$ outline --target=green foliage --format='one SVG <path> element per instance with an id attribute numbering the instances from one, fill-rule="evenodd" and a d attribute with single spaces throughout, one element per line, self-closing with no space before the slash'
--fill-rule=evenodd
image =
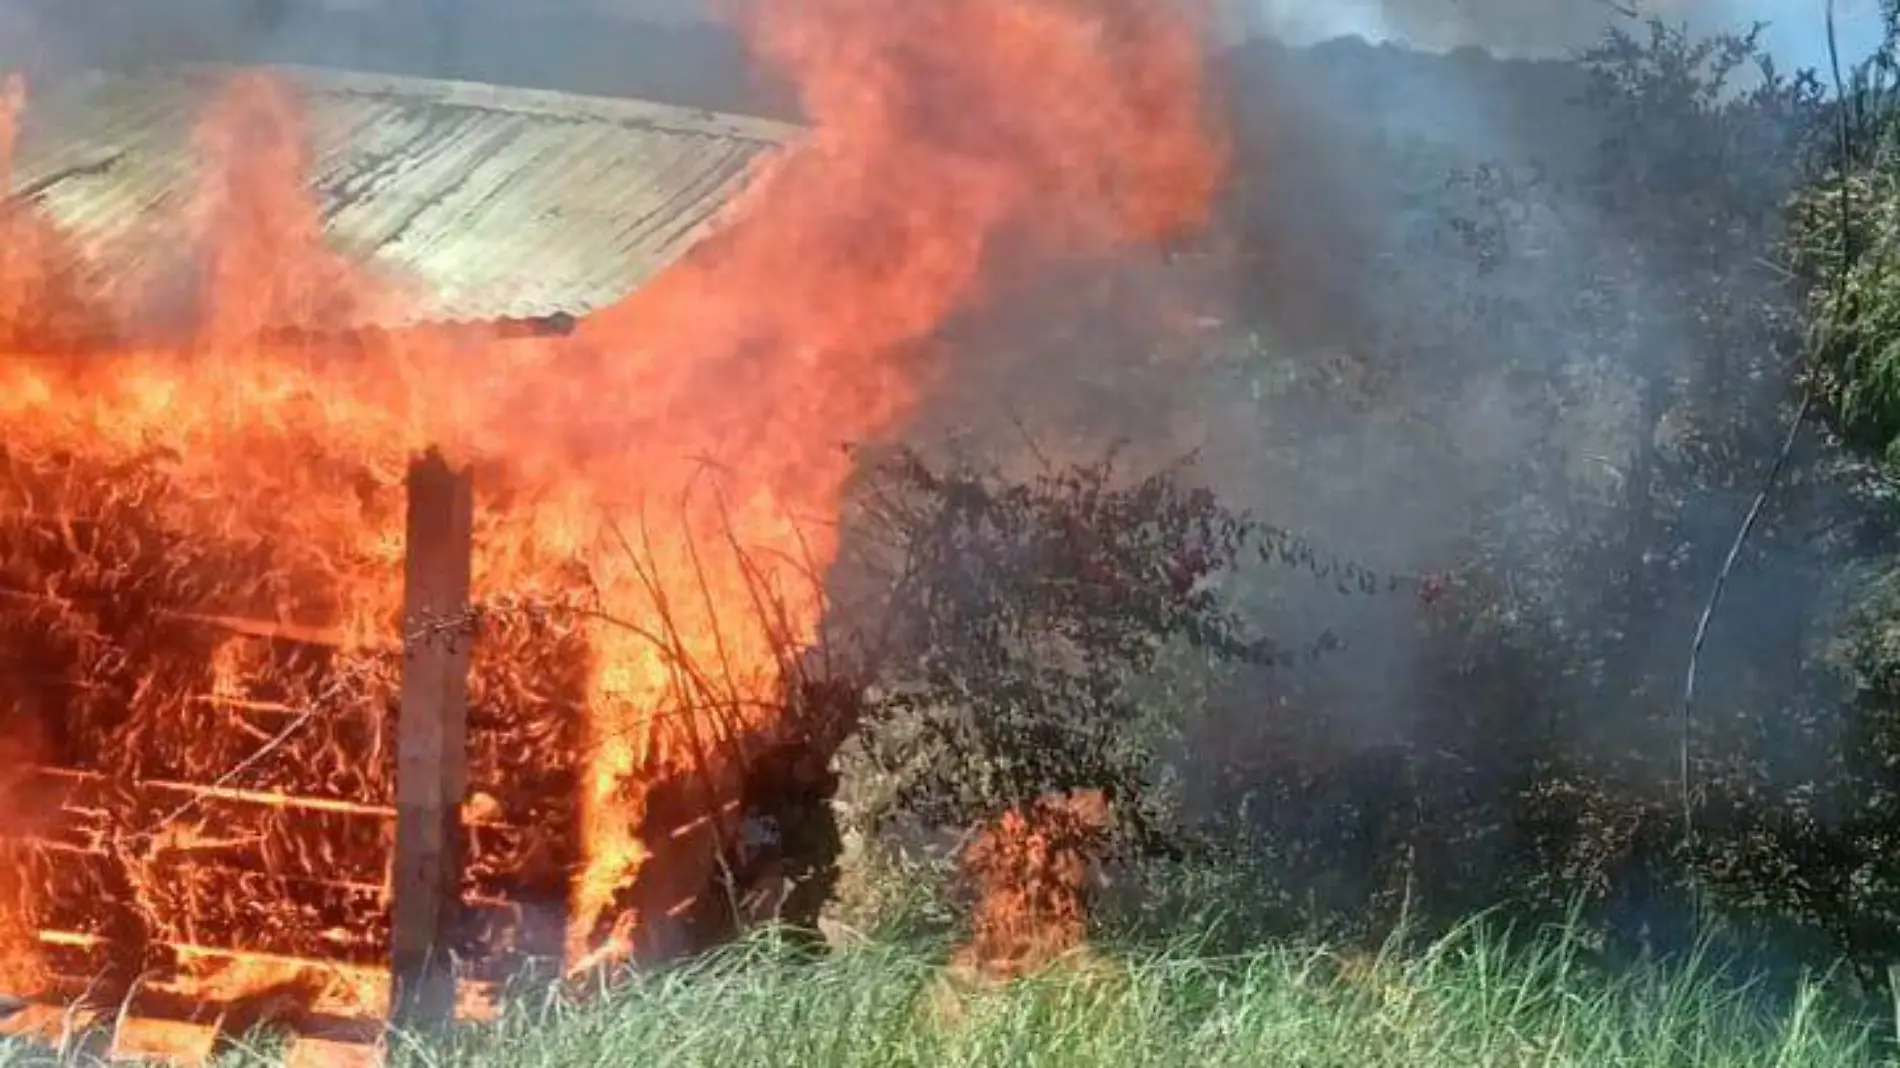
<path id="1" fill-rule="evenodd" d="M 1875 136 L 1874 148 L 1813 184 L 1799 201 L 1791 246 L 1799 272 L 1809 287 L 1816 385 L 1842 432 L 1855 443 L 1883 457 L 1889 463 L 1900 463 L 1900 155 L 1887 131 L 1874 127 L 1860 131 Z M 1870 97 L 1884 97 L 1892 90 L 1883 80 L 1860 87 Z M 1868 116 L 1891 104 L 1870 102 Z"/>
<path id="2" fill-rule="evenodd" d="M 1853 443 L 1878 455 L 1889 465 L 1900 464 L 1900 259 L 1900 89 L 1900 29 L 1893 28 L 1894 9 L 1888 6 L 1888 40 L 1874 56 L 1847 73 L 1826 129 L 1826 164 L 1797 198 L 1789 247 L 1793 264 L 1807 293 L 1815 385 L 1840 431 Z"/>
<path id="3" fill-rule="evenodd" d="M 1889 31 L 1886 47 L 1846 78 L 1843 97 L 1829 114 L 1826 162 L 1795 201 L 1788 248 L 1806 299 L 1811 385 L 1834 427 L 1853 448 L 1872 457 L 1888 485 L 1900 470 L 1900 63 L 1894 5 L 1888 5 Z M 1839 754 L 1829 777 L 1784 811 L 1775 839 L 1801 848 L 1773 851 L 1783 879 L 1749 879 L 1748 892 L 1768 913 L 1790 917 L 1890 961 L 1900 952 L 1900 643 L 1894 639 L 1900 615 L 1900 572 L 1890 554 L 1892 509 L 1882 506 L 1882 536 L 1869 540 L 1872 551 L 1839 568 L 1835 580 L 1846 603 L 1822 664 L 1838 687 L 1845 712 Z"/>

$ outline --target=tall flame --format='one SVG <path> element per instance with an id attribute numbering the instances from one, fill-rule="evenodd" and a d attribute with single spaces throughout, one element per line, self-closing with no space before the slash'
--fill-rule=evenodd
<path id="1" fill-rule="evenodd" d="M 67 480 L 30 504 L 71 518 L 135 504 L 139 521 L 178 537 L 257 549 L 271 572 L 219 607 L 322 633 L 347 652 L 388 645 L 399 617 L 403 473 L 411 455 L 433 444 L 480 469 L 475 575 L 478 598 L 566 604 L 588 590 L 586 735 L 580 751 L 535 755 L 580 766 L 580 855 L 569 904 L 569 964 L 627 953 L 652 915 L 707 879 L 718 859 L 710 850 L 668 852 L 643 831 L 655 789 L 682 777 L 698 783 L 710 810 L 737 799 L 719 738 L 769 728 L 783 657 L 816 639 L 850 441 L 891 432 L 935 373 L 905 351 L 983 293 L 986 272 L 999 261 L 1098 256 L 1181 232 L 1202 220 L 1225 162 L 1202 82 L 1199 26 L 1176 0 L 755 0 L 731 13 L 763 55 L 800 84 L 811 127 L 803 143 L 765 163 L 716 236 L 651 285 L 585 321 L 575 338 L 519 342 L 443 327 L 354 336 L 337 327 L 402 303 L 402 292 L 354 267 L 325 245 L 300 107 L 291 90 L 261 73 L 236 77 L 205 113 L 195 141 L 204 163 L 187 233 L 195 280 L 190 330 L 120 336 L 110 352 L 86 352 L 35 333 L 56 285 L 0 251 L 0 339 L 27 339 L 0 357 L 0 418 L 8 461 L 37 471 L 160 472 L 164 493 L 141 481 Z M 6 174 L 20 94 L 13 82 L 0 110 L 0 174 Z M 125 294 L 90 291 L 88 307 L 99 322 L 125 322 Z M 722 697 L 717 713 L 693 704 L 682 691 L 709 686 Z"/>
<path id="2" fill-rule="evenodd" d="M 202 158 L 218 162 L 204 171 L 194 198 L 192 222 L 201 278 L 197 307 L 198 347 L 211 352 L 240 352 L 269 327 L 320 328 L 355 315 L 368 294 L 368 285 L 343 257 L 326 246 L 320 206 L 305 184 L 312 165 L 304 107 L 289 88 L 260 73 L 239 74 L 213 104 L 195 131 L 195 146 Z"/>

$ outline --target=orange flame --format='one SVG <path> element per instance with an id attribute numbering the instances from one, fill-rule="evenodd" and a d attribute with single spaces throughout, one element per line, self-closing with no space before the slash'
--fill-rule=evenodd
<path id="1" fill-rule="evenodd" d="M 35 888 L 23 878 L 18 850 L 0 841 L 0 990 L 32 990 L 40 984 L 40 957 L 24 918 L 35 896 Z M 27 100 L 24 77 L 14 73 L 0 80 L 0 199 L 0 246 L 0 301 L 12 289 L 13 263 L 17 254 L 7 252 L 14 227 L 6 225 L 11 215 L 12 163 L 19 121 Z M 7 814 L 0 830 L 11 830 L 12 816 L 22 808 L 19 769 L 35 759 L 37 746 L 33 739 L 22 737 L 0 737 L 0 813 Z"/>
<path id="2" fill-rule="evenodd" d="M 646 397 L 649 410 L 695 412 L 691 426 L 670 426 L 665 433 L 743 463 L 759 492 L 742 525 L 778 545 L 794 541 L 779 512 L 832 517 L 849 462 L 836 444 L 881 433 L 903 415 L 929 370 L 891 357 L 980 293 L 983 272 L 1008 238 L 1024 240 L 1044 255 L 1089 255 L 1178 232 L 1202 221 L 1225 163 L 1223 143 L 1209 124 L 1197 25 L 1169 0 L 964 0 L 956 3 L 896 4 L 883 0 L 742 4 L 733 15 L 761 53 L 799 84 L 813 128 L 807 145 L 772 162 L 737 210 L 738 225 L 658 282 L 583 324 L 582 341 L 603 354 L 582 383 L 614 382 L 613 395 Z M 639 843 L 614 839 L 635 824 L 640 802 L 621 793 L 637 761 L 610 746 L 596 767 L 590 861 L 575 902 L 582 924 L 638 866 Z M 835 549 L 829 530 L 819 526 L 799 548 L 822 567 Z M 709 404 L 707 394 L 739 380 L 748 387 Z M 808 600 L 792 616 L 816 623 L 820 606 Z M 572 400 L 542 405 L 573 414 L 591 409 Z"/>
<path id="3" fill-rule="evenodd" d="M 1196 225 L 1212 197 L 1225 156 L 1207 115 L 1197 29 L 1176 0 L 832 0 L 760 2 L 735 13 L 762 53 L 800 82 L 812 125 L 807 142 L 765 164 L 719 234 L 650 286 L 588 320 L 573 340 L 505 341 L 467 329 L 423 328 L 356 336 L 343 328 L 401 304 L 402 288 L 356 269 L 324 244 L 301 111 L 292 92 L 261 74 L 235 78 L 207 112 L 197 134 L 203 172 L 185 234 L 198 286 L 182 339 L 152 328 L 85 354 L 48 325 L 51 305 L 102 322 L 136 322 L 124 294 L 85 289 L 84 273 L 52 279 L 54 255 L 0 252 L 0 457 L 23 481 L 0 489 L 0 509 L 51 521 L 72 547 L 76 521 L 114 516 L 176 547 L 215 543 L 267 563 L 254 576 L 197 581 L 193 617 L 256 617 L 283 633 L 316 634 L 337 653 L 330 669 L 370 675 L 400 623 L 404 472 L 410 456 L 433 444 L 480 469 L 474 588 L 486 601 L 585 606 L 584 734 L 578 750 L 526 754 L 548 766 L 578 767 L 578 870 L 572 874 L 566 954 L 571 968 L 631 953 L 640 932 L 712 878 L 720 835 L 655 837 L 646 827 L 658 790 L 687 782 L 717 829 L 732 830 L 740 759 L 727 740 L 772 728 L 783 659 L 816 640 L 848 458 L 839 445 L 892 430 L 932 374 L 902 352 L 982 293 L 986 270 L 1001 259 L 1100 256 Z M 131 694 L 143 741 L 176 737 L 215 778 L 214 748 L 183 719 L 198 697 L 154 704 L 170 677 L 154 670 Z M 204 700 L 225 707 L 270 705 L 234 650 L 204 651 L 224 671 Z M 131 565 L 103 560 L 41 579 L 52 604 L 70 612 L 69 592 Z M 137 889 L 155 903 L 198 892 L 190 864 Z M 174 942 L 190 942 L 193 914 L 151 904 L 145 922 Z M 340 784 L 375 776 L 340 748 L 314 768 Z M 0 113 L 0 172 L 5 174 L 21 92 L 13 82 Z M 146 837 L 114 841 L 156 865 L 160 845 Z M 8 208 L 8 234 L 51 231 Z M 166 559 L 152 580 L 184 582 L 185 564 Z"/>
<path id="4" fill-rule="evenodd" d="M 975 839 L 964 855 L 964 867 L 979 891 L 971 940 L 953 957 L 952 967 L 993 979 L 1012 979 L 1036 973 L 1084 946 L 1089 866 L 1109 818 L 1108 803 L 1101 791 L 1089 790 L 1043 797 L 1025 810 L 1012 810 Z"/>
<path id="5" fill-rule="evenodd" d="M 40 892 L 26 877 L 20 848 L 0 838 L 0 992 L 37 990 L 44 981 L 44 962 L 33 937 L 34 932 L 28 920 Z M 37 739 L 28 737 L 0 737 L 0 833 L 26 831 L 17 814 L 30 807 L 22 794 L 20 769 L 38 757 Z"/>
<path id="6" fill-rule="evenodd" d="M 320 207 L 305 185 L 312 166 L 304 108 L 289 88 L 260 73 L 239 74 L 215 102 L 196 129 L 195 145 L 202 158 L 219 162 L 202 173 L 193 207 L 201 283 L 197 313 L 201 348 L 215 352 L 240 351 L 270 327 L 316 329 L 352 318 L 367 291 L 366 280 L 325 244 Z"/>

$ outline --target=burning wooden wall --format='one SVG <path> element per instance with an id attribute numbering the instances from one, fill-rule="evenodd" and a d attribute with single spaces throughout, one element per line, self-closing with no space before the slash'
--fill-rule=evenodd
<path id="1" fill-rule="evenodd" d="M 153 502 L 178 495 L 159 465 L 107 471 L 75 459 L 26 461 L 0 449 L 0 697 L 0 734 L 9 748 L 0 794 L 0 861 L 12 875 L 0 888 L 0 915 L 17 937 L 0 989 L 51 1005 L 77 998 L 98 1008 L 237 1030 L 265 1018 L 313 1035 L 368 1040 L 388 1010 L 396 763 L 403 634 L 364 646 L 327 629 L 337 577 L 299 567 L 260 545 L 169 528 L 154 518 Z M 467 1012 L 480 1012 L 483 993 L 531 964 L 579 966 L 565 920 L 582 853 L 578 839 L 592 650 L 578 616 L 523 610 L 425 622 L 472 639 L 461 922 L 452 938 Z M 829 818 L 829 754 L 850 728 L 851 696 L 811 690 L 791 696 L 777 731 L 705 731 L 706 752 L 650 786 L 638 835 L 649 859 L 586 940 L 598 949 L 658 957 L 705 947 L 750 919 L 814 917 L 830 886 L 812 870 L 831 863 L 836 843 L 810 838 Z M 774 842 L 744 842 L 746 819 L 772 823 Z M 615 930 L 629 916 L 642 920 L 637 932 Z"/>
<path id="2" fill-rule="evenodd" d="M 34 929 L 49 974 L 12 988 L 19 993 L 78 993 L 116 1005 L 136 982 L 158 995 L 190 996 L 197 1014 L 220 1011 L 220 993 L 294 1000 L 322 1013 L 373 1018 L 381 1014 L 389 927 L 388 867 L 393 839 L 394 727 L 401 658 L 395 633 L 385 648 L 355 649 L 283 609 L 319 610 L 329 577 L 286 570 L 265 547 L 186 537 L 155 524 L 143 503 L 173 490 L 159 473 L 88 470 L 82 463 L 28 466 L 0 453 L 0 729 L 22 759 L 7 775 L 5 852 L 18 875 L 1 910 Z M 498 979 L 533 955 L 559 960 L 568 874 L 575 864 L 574 817 L 578 763 L 549 755 L 577 753 L 589 651 L 583 637 L 548 615 L 496 618 L 477 643 L 470 707 L 469 861 L 464 875 L 467 927 L 455 948 L 474 979 Z"/>

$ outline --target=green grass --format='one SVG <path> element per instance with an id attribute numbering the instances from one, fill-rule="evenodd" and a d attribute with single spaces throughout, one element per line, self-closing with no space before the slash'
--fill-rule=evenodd
<path id="1" fill-rule="evenodd" d="M 1201 957 L 1188 949 L 1131 957 L 990 991 L 951 996 L 957 1019 L 942 1016 L 941 955 L 890 945 L 869 945 L 815 962 L 794 960 L 763 939 L 689 968 L 645 977 L 592 1004 L 545 1003 L 517 1009 L 500 1025 L 471 1030 L 444 1044 L 400 1044 L 391 1063 L 415 1066 L 737 1068 L 748 1066 L 1058 1065 L 1330 1068 L 1532 1066 L 1868 1066 L 1892 1063 L 1874 1029 L 1831 1021 L 1818 987 L 1794 991 L 1771 1013 L 1761 992 L 1729 990 L 1706 969 L 1598 974 L 1568 942 L 1517 953 L 1474 929 L 1421 950 L 1349 963 L 1325 951 L 1280 947 L 1237 958 Z M 24 1065 L 25 1059 L 0 1054 L 0 1065 Z M 261 1063 L 263 1053 L 233 1062 Z"/>
<path id="2" fill-rule="evenodd" d="M 759 942 L 674 974 L 649 977 L 593 1006 L 548 1004 L 449 1046 L 402 1050 L 398 1062 L 528 1068 L 590 1065 L 731 1068 L 744 1065 L 861 1066 L 941 1065 L 1288 1066 L 1550 1066 L 1869 1066 L 1888 1062 L 1873 1028 L 1831 1021 L 1818 986 L 1785 992 L 1774 1012 L 1761 992 L 1729 990 L 1708 968 L 1597 974 L 1567 940 L 1516 953 L 1475 928 L 1423 949 L 1349 964 L 1324 951 L 1273 947 L 1241 958 L 1208 958 L 1183 948 L 952 999 L 959 1009 L 953 1022 L 934 1009 L 942 992 L 939 956 L 878 944 L 801 964 Z"/>

